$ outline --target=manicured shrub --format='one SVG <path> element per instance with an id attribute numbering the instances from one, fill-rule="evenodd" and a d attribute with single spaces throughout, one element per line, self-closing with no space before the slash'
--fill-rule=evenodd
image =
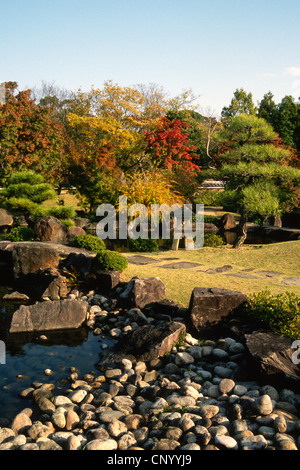
<path id="1" fill-rule="evenodd" d="M 13 227 L 10 232 L 6 238 L 11 241 L 30 241 L 34 239 L 34 232 L 32 228 L 28 227 Z"/>
<path id="2" fill-rule="evenodd" d="M 0 192 L 0 206 L 12 212 L 16 215 L 23 215 L 37 218 L 45 216 L 53 216 L 61 220 L 72 220 L 76 215 L 74 208 L 70 205 L 65 206 L 59 205 L 48 206 L 44 204 L 47 200 L 56 198 L 56 192 L 49 183 L 45 183 L 42 176 L 31 171 L 25 171 L 23 172 L 18 172 L 7 178 L 5 186 Z"/>
<path id="3" fill-rule="evenodd" d="M 204 246 L 209 247 L 216 247 L 224 245 L 225 243 L 222 238 L 221 236 L 214 234 L 205 234 L 204 237 Z"/>
<path id="4" fill-rule="evenodd" d="M 204 190 L 199 193 L 195 199 L 195 204 L 203 204 L 206 206 L 218 206 L 220 203 L 220 190 Z"/>
<path id="5" fill-rule="evenodd" d="M 47 207 L 47 215 L 49 215 L 57 218 L 61 220 L 70 219 L 76 217 L 76 213 L 73 207 L 74 206 L 68 205 L 64 206 L 62 205 L 58 205 L 56 206 L 51 206 Z"/>
<path id="6" fill-rule="evenodd" d="M 220 219 L 216 216 L 210 215 L 204 215 L 204 223 L 210 223 L 216 225 L 218 227 L 220 223 Z"/>
<path id="7" fill-rule="evenodd" d="M 93 261 L 93 265 L 94 269 L 98 269 L 107 271 L 110 270 L 119 271 L 121 272 L 125 270 L 128 264 L 126 257 L 120 253 L 113 251 L 107 250 L 98 253 Z"/>
<path id="8" fill-rule="evenodd" d="M 295 294 L 291 292 L 286 292 L 281 294 L 273 295 L 268 291 L 262 291 L 262 292 L 250 295 L 248 301 L 244 307 L 244 314 L 250 318 L 260 321 L 276 333 L 288 336 L 294 339 L 300 339 L 300 298 Z"/>
<path id="9" fill-rule="evenodd" d="M 130 239 L 129 242 L 129 247 L 130 251 L 135 252 L 157 252 L 159 249 L 158 243 L 156 240 L 148 239 L 143 239 L 139 237 L 138 239 Z"/>
<path id="10" fill-rule="evenodd" d="M 74 239 L 70 242 L 71 246 L 81 248 L 95 252 L 99 252 L 104 250 L 106 249 L 105 244 L 103 240 L 94 235 L 88 234 L 81 234 L 83 235 L 78 235 L 74 237 Z"/>

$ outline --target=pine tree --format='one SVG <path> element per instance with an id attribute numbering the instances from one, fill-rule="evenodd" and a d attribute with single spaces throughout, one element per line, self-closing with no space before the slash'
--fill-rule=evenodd
<path id="1" fill-rule="evenodd" d="M 280 215 L 287 206 L 292 207 L 294 194 L 293 189 L 300 185 L 300 170 L 289 165 L 293 153 L 280 143 L 278 136 L 269 124 L 263 119 L 252 115 L 240 114 L 234 118 L 220 133 L 218 137 L 223 146 L 222 152 L 219 156 L 220 167 L 217 176 L 225 181 L 225 191 L 230 191 L 231 195 L 234 194 L 234 200 L 241 213 L 238 236 L 234 247 L 240 247 L 246 239 L 247 233 L 246 226 L 249 214 L 254 213 L 264 216 Z"/>

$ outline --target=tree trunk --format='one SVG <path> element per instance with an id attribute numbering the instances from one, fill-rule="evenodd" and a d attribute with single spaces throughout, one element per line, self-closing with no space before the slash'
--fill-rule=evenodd
<path id="1" fill-rule="evenodd" d="M 237 231 L 237 236 L 235 241 L 233 245 L 233 248 L 237 248 L 237 249 L 241 247 L 245 241 L 247 237 L 247 224 L 248 216 L 247 212 L 242 211 L 240 220 Z"/>

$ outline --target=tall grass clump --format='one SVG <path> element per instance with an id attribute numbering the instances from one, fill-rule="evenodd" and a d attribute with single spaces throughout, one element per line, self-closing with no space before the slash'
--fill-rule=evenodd
<path id="1" fill-rule="evenodd" d="M 270 291 L 263 291 L 261 292 L 250 295 L 244 309 L 244 313 L 250 318 L 260 321 L 274 332 L 295 339 L 300 339 L 300 298 L 293 292 L 287 292 L 275 295 L 271 295 Z"/>

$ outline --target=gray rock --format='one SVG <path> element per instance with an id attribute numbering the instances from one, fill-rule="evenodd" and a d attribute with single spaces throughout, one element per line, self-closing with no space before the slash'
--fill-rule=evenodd
<path id="1" fill-rule="evenodd" d="M 6 242 L 2 242 L 0 246 L 0 261 L 4 263 L 7 268 L 6 277 L 12 277 L 14 281 L 19 279 L 29 274 L 37 272 L 40 269 L 57 268 L 59 264 L 59 253 L 51 246 L 37 242 L 14 242 L 10 243 Z"/>
<path id="2" fill-rule="evenodd" d="M 225 378 L 221 380 L 219 384 L 219 388 L 221 393 L 228 394 L 232 392 L 235 386 L 235 382 L 231 379 L 229 378 Z"/>
<path id="3" fill-rule="evenodd" d="M 195 287 L 191 296 L 188 313 L 188 321 L 199 333 L 206 328 L 214 326 L 230 314 L 234 314 L 240 306 L 244 304 L 247 300 L 247 298 L 244 293 L 217 288 L 205 288 Z"/>
<path id="4" fill-rule="evenodd" d="M 269 378 L 273 386 L 278 386 L 281 388 L 288 385 L 288 386 L 299 387 L 299 383 L 300 377 L 298 364 L 294 364 L 292 355 L 295 350 L 292 347 L 293 340 L 286 336 L 282 336 L 269 332 L 263 332 L 255 331 L 245 335 L 245 339 L 247 351 L 250 355 L 251 360 L 250 364 L 254 372 L 262 377 Z"/>
<path id="5" fill-rule="evenodd" d="M 215 443 L 220 449 L 233 450 L 238 450 L 238 444 L 236 440 L 233 437 L 225 435 L 219 434 L 218 433 L 215 437 Z"/>
<path id="6" fill-rule="evenodd" d="M 161 357 L 168 353 L 176 342 L 179 340 L 180 335 L 185 334 L 185 325 L 178 322 L 169 322 L 162 325 L 144 325 L 129 333 L 125 337 L 121 337 L 115 348 L 116 353 L 107 358 L 110 360 L 120 360 L 125 357 L 133 357 L 139 360 L 148 361 Z"/>
<path id="7" fill-rule="evenodd" d="M 22 412 L 19 412 L 15 417 L 12 423 L 11 428 L 16 434 L 26 432 L 28 428 L 32 425 L 32 422 L 30 418 L 26 413 Z"/>
<path id="8" fill-rule="evenodd" d="M 273 404 L 271 399 L 270 396 L 265 394 L 257 398 L 255 401 L 253 408 L 259 415 L 268 415 L 272 413 L 273 409 Z"/>
<path id="9" fill-rule="evenodd" d="M 256 436 L 251 436 L 243 437 L 240 441 L 240 445 L 242 450 L 263 450 L 267 448 L 268 444 L 268 443 L 264 436 L 260 435 L 254 435 Z"/>
<path id="10" fill-rule="evenodd" d="M 45 216 L 38 219 L 34 226 L 35 238 L 43 242 L 43 241 L 50 242 L 63 243 L 67 241 L 67 236 L 68 230 L 65 224 L 61 222 L 56 218 L 52 216 Z"/>
<path id="11" fill-rule="evenodd" d="M 3 441 L 4 442 L 9 438 L 14 438 L 16 434 L 11 428 L 7 428 L 3 427 L 5 428 L 0 428 L 0 445 Z"/>
<path id="12" fill-rule="evenodd" d="M 85 449 L 89 451 L 92 450 L 104 450 L 106 451 L 117 450 L 118 446 L 117 442 L 115 440 L 111 439 L 94 439 L 96 440 L 89 441 L 86 445 Z"/>
<path id="13" fill-rule="evenodd" d="M 20 307 L 13 315 L 10 327 L 10 333 L 24 332 L 41 331 L 64 329 L 75 329 L 82 325 L 86 319 L 88 304 L 81 300 L 77 300 L 65 299 L 65 300 L 46 302 L 39 302 L 33 305 L 21 305 Z"/>
<path id="14" fill-rule="evenodd" d="M 166 293 L 166 288 L 162 281 L 157 277 L 142 279 L 136 277 L 131 279 L 128 284 L 125 290 L 120 295 L 120 301 L 124 303 L 128 306 L 131 306 L 141 308 L 145 307 L 146 305 L 159 300 L 165 297 Z"/>
<path id="15" fill-rule="evenodd" d="M 124 434 L 118 439 L 118 449 L 121 451 L 125 451 L 129 449 L 137 444 L 137 442 L 133 434 L 134 433 L 129 432 Z"/>

